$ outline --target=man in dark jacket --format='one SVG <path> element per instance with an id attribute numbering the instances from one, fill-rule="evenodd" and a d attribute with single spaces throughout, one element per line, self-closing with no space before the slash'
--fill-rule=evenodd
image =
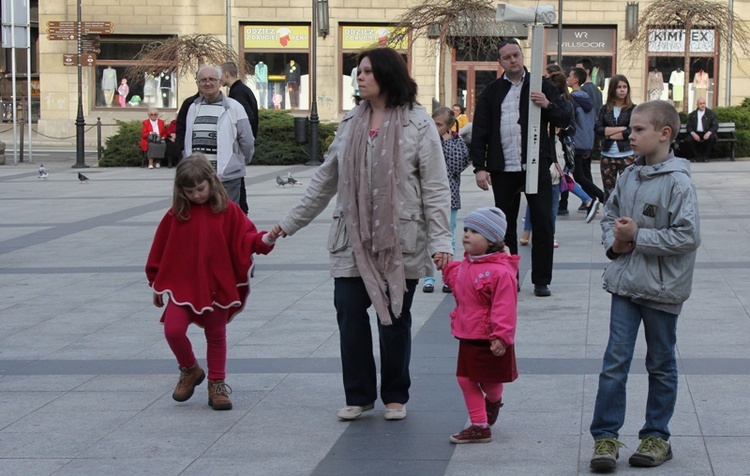
<path id="1" fill-rule="evenodd" d="M 541 92 L 530 92 L 530 76 L 524 65 L 522 49 L 516 40 L 510 39 L 499 42 L 499 62 L 505 73 L 486 87 L 478 98 L 474 116 L 470 156 L 474 166 L 476 182 L 480 189 L 487 190 L 492 186 L 495 205 L 506 214 L 508 226 L 505 237 L 505 242 L 513 255 L 518 253 L 517 234 L 517 219 L 520 203 L 520 193 L 525 190 L 529 107 L 541 107 L 538 187 L 537 194 L 525 194 L 530 208 L 532 227 L 532 280 L 535 296 L 550 296 L 549 286 L 552 276 L 553 254 L 552 188 L 549 168 L 555 155 L 554 140 L 547 134 L 550 127 L 568 127 L 570 120 L 570 114 L 559 92 L 549 80 L 543 79 Z"/>
<path id="2" fill-rule="evenodd" d="M 258 137 L 259 117 L 257 101 L 252 90 L 239 79 L 239 73 L 237 65 L 232 62 L 226 62 L 221 65 L 222 76 L 221 79 L 222 86 L 229 87 L 228 96 L 237 101 L 243 106 L 250 121 L 252 131 L 256 141 Z M 246 189 L 244 178 L 242 179 L 240 193 L 240 208 L 247 214 L 249 210 L 247 202 Z M 246 158 L 249 164 L 251 158 Z"/>
<path id="3" fill-rule="evenodd" d="M 706 107 L 706 100 L 703 98 L 697 98 L 697 109 L 689 114 L 686 127 L 687 135 L 685 142 L 693 152 L 696 158 L 707 163 L 711 155 L 712 149 L 717 139 L 716 135 L 719 128 L 718 119 L 715 113 Z"/>

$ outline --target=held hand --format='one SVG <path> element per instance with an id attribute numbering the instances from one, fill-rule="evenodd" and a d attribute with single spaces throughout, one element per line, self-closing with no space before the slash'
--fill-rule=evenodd
<path id="1" fill-rule="evenodd" d="M 491 185 L 491 179 L 489 173 L 486 171 L 481 170 L 476 172 L 475 177 L 477 186 L 483 190 L 488 190 Z"/>
<path id="2" fill-rule="evenodd" d="M 273 234 L 274 240 L 278 238 L 279 237 L 286 237 L 288 236 L 286 232 L 277 224 L 269 231 L 269 234 Z"/>
<path id="3" fill-rule="evenodd" d="M 545 94 L 541 92 L 530 92 L 530 98 L 534 104 L 544 109 L 548 107 L 550 103 Z"/>
<path id="4" fill-rule="evenodd" d="M 433 260 L 435 265 L 438 270 L 442 270 L 444 266 L 453 261 L 453 254 L 447 253 L 438 252 L 433 255 Z"/>
<path id="5" fill-rule="evenodd" d="M 163 307 L 164 303 L 163 302 L 163 298 L 161 294 L 154 292 L 153 295 L 152 300 L 154 305 L 159 308 Z"/>
<path id="6" fill-rule="evenodd" d="M 499 357 L 504 355 L 506 351 L 506 346 L 504 346 L 502 342 L 498 339 L 493 339 L 491 343 L 490 349 L 493 354 L 494 355 Z"/>
<path id="7" fill-rule="evenodd" d="M 508 246 L 507 245 L 503 247 L 503 251 L 502 252 L 508 256 L 510 256 L 512 255 L 510 250 Z"/>

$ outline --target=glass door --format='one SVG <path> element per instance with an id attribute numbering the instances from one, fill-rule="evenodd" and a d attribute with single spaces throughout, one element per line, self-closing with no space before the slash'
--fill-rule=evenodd
<path id="1" fill-rule="evenodd" d="M 498 67 L 497 63 L 487 63 L 483 62 L 479 63 L 466 65 L 454 65 L 453 77 L 455 96 L 455 103 L 463 105 L 466 109 L 466 114 L 470 121 L 473 121 L 473 114 L 476 104 L 476 100 L 487 85 L 498 77 Z"/>

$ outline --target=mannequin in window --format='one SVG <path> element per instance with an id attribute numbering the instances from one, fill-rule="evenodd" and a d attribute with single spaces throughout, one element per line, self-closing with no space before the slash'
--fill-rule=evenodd
<path id="1" fill-rule="evenodd" d="M 101 88 L 103 92 L 104 99 L 106 107 L 111 107 L 113 102 L 114 92 L 117 88 L 117 74 L 115 69 L 109 66 L 103 71 L 102 75 Z"/>
<path id="2" fill-rule="evenodd" d="M 266 109 L 268 105 L 268 67 L 261 59 L 255 66 L 255 82 L 257 86 L 259 94 L 259 107 L 262 109 Z"/>
<path id="3" fill-rule="evenodd" d="M 118 88 L 118 100 L 120 107 L 126 107 L 127 103 L 127 97 L 129 93 L 129 87 L 127 83 L 128 82 L 126 78 L 122 78 L 120 84 Z"/>
<path id="4" fill-rule="evenodd" d="M 154 75 L 156 74 L 149 72 L 144 74 L 144 102 L 150 107 L 157 107 L 157 102 L 159 83 L 159 78 Z"/>
<path id="5" fill-rule="evenodd" d="M 649 101 L 653 100 L 657 100 L 661 99 L 662 94 L 663 90 L 663 75 L 658 69 L 654 68 L 653 70 L 649 72 L 647 88 L 648 92 L 648 97 Z"/>
<path id="6" fill-rule="evenodd" d="M 694 103 L 694 109 L 698 107 L 698 99 L 703 98 L 703 99 L 707 98 L 707 94 L 710 80 L 708 73 L 707 74 L 702 67 L 695 75 L 693 79 L 693 87 L 695 88 Z"/>
<path id="7" fill-rule="evenodd" d="M 358 66 L 355 65 L 350 74 L 352 87 L 354 91 L 354 96 L 359 96 L 358 84 L 357 80 L 358 72 Z"/>
<path id="8" fill-rule="evenodd" d="M 676 108 L 680 109 L 684 94 L 684 85 L 685 73 L 678 67 L 672 72 L 670 76 L 669 83 L 672 89 L 672 98 Z"/>
<path id="9" fill-rule="evenodd" d="M 159 78 L 159 84 L 160 92 L 162 99 L 162 107 L 167 108 L 171 107 L 171 102 L 172 94 L 174 87 L 173 80 L 173 76 L 170 70 L 165 70 L 160 73 Z"/>
<path id="10" fill-rule="evenodd" d="M 294 60 L 291 59 L 285 70 L 285 80 L 289 94 L 290 106 L 292 110 L 299 108 L 299 87 L 301 72 L 299 67 Z"/>

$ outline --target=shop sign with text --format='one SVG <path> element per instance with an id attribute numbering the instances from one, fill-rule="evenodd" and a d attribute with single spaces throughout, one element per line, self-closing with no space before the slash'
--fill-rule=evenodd
<path id="1" fill-rule="evenodd" d="M 685 29 L 651 29 L 649 32 L 649 40 L 648 49 L 649 53 L 683 53 L 685 50 Z M 690 31 L 690 53 L 713 53 L 715 50 L 715 30 L 696 29 Z"/>
<path id="2" fill-rule="evenodd" d="M 244 25 L 244 49 L 276 49 L 280 50 L 291 49 L 309 49 L 310 41 L 310 29 L 308 25 Z"/>

